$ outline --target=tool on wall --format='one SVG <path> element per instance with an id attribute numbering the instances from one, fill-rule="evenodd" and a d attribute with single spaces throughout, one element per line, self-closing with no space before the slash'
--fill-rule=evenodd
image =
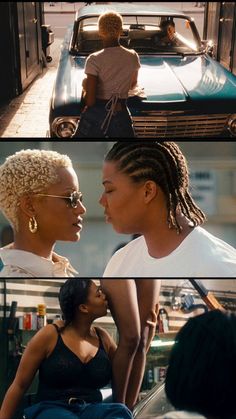
<path id="1" fill-rule="evenodd" d="M 224 308 L 213 294 L 209 291 L 206 288 L 203 284 L 201 280 L 193 279 L 189 279 L 189 281 L 193 286 L 198 293 L 209 309 L 213 310 L 216 309 L 225 310 Z"/>

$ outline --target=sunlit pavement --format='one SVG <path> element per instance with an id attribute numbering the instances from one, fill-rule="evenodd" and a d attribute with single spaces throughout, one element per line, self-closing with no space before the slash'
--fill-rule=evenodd
<path id="1" fill-rule="evenodd" d="M 50 6 L 50 2 L 46 2 L 44 2 L 44 11 L 47 13 L 73 13 L 79 9 L 81 7 L 85 5 L 85 2 L 76 2 L 72 3 L 64 2 L 51 2 L 54 5 Z"/>
<path id="2" fill-rule="evenodd" d="M 56 75 L 56 71 L 59 59 L 60 51 L 60 46 L 63 39 L 57 37 L 56 28 L 55 29 L 55 40 L 50 49 L 50 55 L 53 57 L 52 62 L 47 64 L 47 67 L 42 70 L 42 74 L 29 86 L 23 94 L 15 98 L 4 106 L 0 107 L 0 138 L 47 138 L 49 126 L 48 124 L 49 104 Z M 49 6 L 49 3 L 45 3 L 45 8 L 46 23 L 50 21 L 51 13 L 59 14 L 60 13 L 68 13 L 68 23 L 73 21 L 74 10 L 78 10 L 85 3 L 77 3 L 73 4 L 61 2 L 57 2 L 54 6 Z M 195 2 L 189 3 L 187 9 L 185 2 L 174 3 L 166 2 L 170 8 L 182 9 L 185 13 L 195 11 L 199 13 L 203 13 L 203 8 L 194 7 Z M 163 6 L 165 2 L 159 3 Z M 59 16 L 57 21 L 60 21 Z"/>
<path id="3" fill-rule="evenodd" d="M 29 86 L 23 94 L 15 98 L 7 105 L 0 109 L 0 135 L 2 138 L 7 137 L 46 137 L 48 126 L 49 103 L 55 78 L 58 61 L 58 52 L 60 49 L 61 40 L 58 39 L 53 43 L 56 54 L 52 53 L 53 61 L 47 66 L 49 67 L 43 69 L 43 73 Z M 57 59 L 53 57 L 54 55 Z"/>
<path id="4" fill-rule="evenodd" d="M 10 101 L 10 103 L 0 107 L 0 138 L 46 138 L 48 135 L 49 125 L 48 121 L 49 115 L 49 105 L 56 74 L 60 53 L 60 49 L 66 28 L 61 27 L 61 20 L 63 19 L 63 26 L 73 22 L 74 16 L 74 7 L 77 9 L 85 4 L 83 3 L 74 3 L 76 4 L 62 3 L 62 8 L 59 1 L 55 7 L 49 5 L 49 3 L 45 3 L 45 23 L 48 24 L 52 15 L 47 12 L 49 8 L 54 10 L 54 14 L 58 16 L 58 24 L 59 28 L 53 28 L 55 35 L 54 43 L 50 47 L 50 55 L 52 59 L 51 63 L 47 63 L 47 67 L 43 68 L 42 72 L 28 88 L 19 96 Z M 65 16 L 65 20 L 58 12 L 62 10 L 69 14 Z"/>
<path id="5" fill-rule="evenodd" d="M 65 13 L 69 13 L 75 11 L 80 7 L 85 5 L 85 2 L 77 2 L 73 3 L 63 2 L 50 2 L 55 4 L 51 7 L 49 2 L 45 2 L 44 4 L 44 8 L 45 12 L 50 13 L 61 13 L 59 12 Z M 181 10 L 184 12 L 193 12 L 197 13 L 202 9 L 203 11 L 203 2 L 198 2 L 198 6 L 195 6 L 197 2 L 171 2 L 168 1 L 164 2 L 158 2 L 159 5 L 174 9 Z M 112 7 L 112 4 L 117 2 L 93 2 L 93 4 L 99 3 L 110 4 Z M 148 3 L 146 2 L 138 2 L 140 6 L 144 5 L 144 6 Z M 126 2 L 129 3 L 136 3 L 134 2 Z"/>

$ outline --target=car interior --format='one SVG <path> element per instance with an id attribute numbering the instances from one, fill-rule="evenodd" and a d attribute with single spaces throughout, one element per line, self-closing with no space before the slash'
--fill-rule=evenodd
<path id="1" fill-rule="evenodd" d="M 124 24 L 124 28 L 120 40 L 121 45 L 127 48 L 134 49 L 138 52 L 151 53 L 161 51 L 177 51 L 190 52 L 190 46 L 189 41 L 176 31 L 175 36 L 178 41 L 178 45 L 164 45 L 161 43 L 162 33 L 160 26 L 161 19 L 159 24 L 147 25 L 138 23 Z M 79 26 L 75 52 L 79 54 L 89 54 L 103 48 L 103 45 L 98 33 L 97 24 L 93 24 L 85 25 L 82 20 Z"/>

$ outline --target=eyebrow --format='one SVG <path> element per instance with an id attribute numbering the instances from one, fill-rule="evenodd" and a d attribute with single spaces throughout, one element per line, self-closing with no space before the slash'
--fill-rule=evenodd
<path id="1" fill-rule="evenodd" d="M 74 193 L 72 192 L 81 192 L 79 190 L 77 191 L 77 189 L 71 188 L 67 188 L 63 191 L 66 193 L 69 192 Z"/>
<path id="2" fill-rule="evenodd" d="M 105 184 L 112 184 L 112 181 L 108 180 L 104 180 L 102 183 L 105 187 Z"/>

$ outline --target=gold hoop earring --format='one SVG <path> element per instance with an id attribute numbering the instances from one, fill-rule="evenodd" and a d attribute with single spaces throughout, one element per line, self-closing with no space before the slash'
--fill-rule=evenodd
<path id="1" fill-rule="evenodd" d="M 37 232 L 37 228 L 38 228 L 37 222 L 34 216 L 30 218 L 29 221 L 29 231 L 34 234 L 35 233 Z"/>

